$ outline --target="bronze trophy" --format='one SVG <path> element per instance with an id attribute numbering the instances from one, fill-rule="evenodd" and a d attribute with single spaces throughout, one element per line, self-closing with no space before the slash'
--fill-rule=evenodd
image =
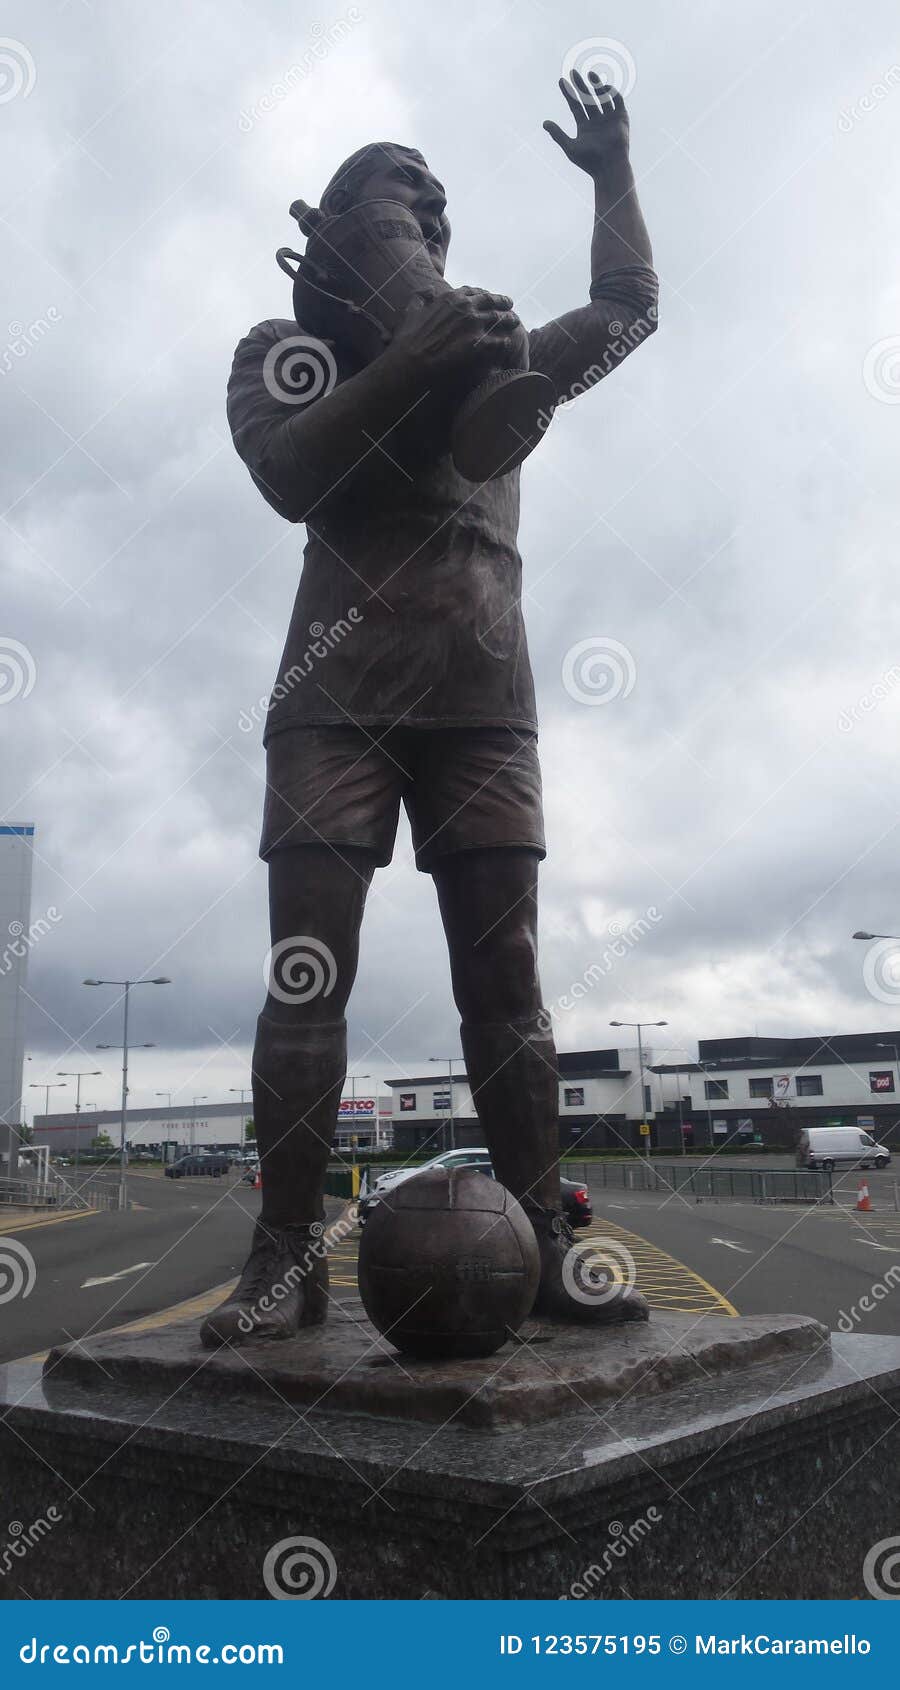
<path id="1" fill-rule="evenodd" d="M 302 329 L 325 339 L 338 337 L 368 365 L 389 343 L 413 296 L 453 291 L 431 261 L 421 228 L 404 205 L 384 199 L 363 201 L 331 217 L 296 200 L 290 210 L 308 240 L 305 256 L 283 247 L 275 254 L 280 268 L 292 278 L 294 314 Z M 556 391 L 548 376 L 525 368 L 496 368 L 467 395 L 454 418 L 450 452 L 459 475 L 481 484 L 513 470 L 535 448 L 553 413 Z"/>

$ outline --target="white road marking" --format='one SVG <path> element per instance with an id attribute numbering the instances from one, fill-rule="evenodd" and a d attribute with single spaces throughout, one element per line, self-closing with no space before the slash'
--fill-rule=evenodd
<path id="1" fill-rule="evenodd" d="M 115 1282 L 127 1276 L 156 1265 L 152 1262 L 141 1262 L 111 1275 L 91 1278 L 81 1284 L 80 1288 L 84 1289 Z"/>
<path id="2" fill-rule="evenodd" d="M 897 1246 L 893 1246 L 880 1244 L 871 1239 L 863 1237 L 857 1237 L 856 1241 L 870 1247 L 885 1251 L 894 1255 L 898 1255 L 898 1250 Z"/>
<path id="3" fill-rule="evenodd" d="M 733 1241 L 718 1237 L 711 1237 L 710 1241 L 712 1244 L 719 1245 L 747 1254 L 753 1254 L 755 1252 L 740 1245 Z"/>

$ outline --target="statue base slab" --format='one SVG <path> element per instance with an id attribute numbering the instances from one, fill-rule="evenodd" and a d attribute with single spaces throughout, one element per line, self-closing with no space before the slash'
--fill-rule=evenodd
<path id="1" fill-rule="evenodd" d="M 196 1323 L 97 1339 L 52 1354 L 44 1370 L 24 1362 L 0 1370 L 0 1483 L 12 1517 L 24 1523 L 58 1518 L 0 1580 L 0 1597 L 265 1598 L 263 1567 L 270 1550 L 297 1536 L 325 1545 L 337 1569 L 331 1598 L 866 1597 L 862 1564 L 870 1546 L 895 1532 L 900 1502 L 900 1339 L 833 1335 L 804 1318 L 655 1316 L 649 1324 L 609 1330 L 533 1328 L 485 1362 L 409 1363 L 377 1338 L 352 1302 L 342 1318 L 286 1344 L 258 1344 L 229 1354 L 201 1350 Z"/>

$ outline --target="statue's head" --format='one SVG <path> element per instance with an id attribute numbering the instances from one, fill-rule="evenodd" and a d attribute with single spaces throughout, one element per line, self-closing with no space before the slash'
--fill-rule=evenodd
<path id="1" fill-rule="evenodd" d="M 450 224 L 445 214 L 446 198 L 444 189 L 417 150 L 394 143 L 371 143 L 349 156 L 334 174 L 321 197 L 320 211 L 329 216 L 337 215 L 361 201 L 387 199 L 404 205 L 421 227 L 434 267 L 443 275 L 450 234 Z"/>

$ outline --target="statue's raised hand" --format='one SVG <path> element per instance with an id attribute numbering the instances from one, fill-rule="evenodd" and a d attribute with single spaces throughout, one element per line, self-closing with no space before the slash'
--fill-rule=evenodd
<path id="1" fill-rule="evenodd" d="M 623 98 L 612 86 L 602 83 L 595 72 L 590 72 L 588 83 L 578 71 L 573 71 L 571 83 L 562 77 L 558 84 L 575 120 L 576 132 L 574 137 L 567 135 L 554 121 L 546 120 L 543 126 L 572 163 L 594 177 L 602 175 L 611 164 L 628 157 L 629 135 L 629 121 Z"/>

